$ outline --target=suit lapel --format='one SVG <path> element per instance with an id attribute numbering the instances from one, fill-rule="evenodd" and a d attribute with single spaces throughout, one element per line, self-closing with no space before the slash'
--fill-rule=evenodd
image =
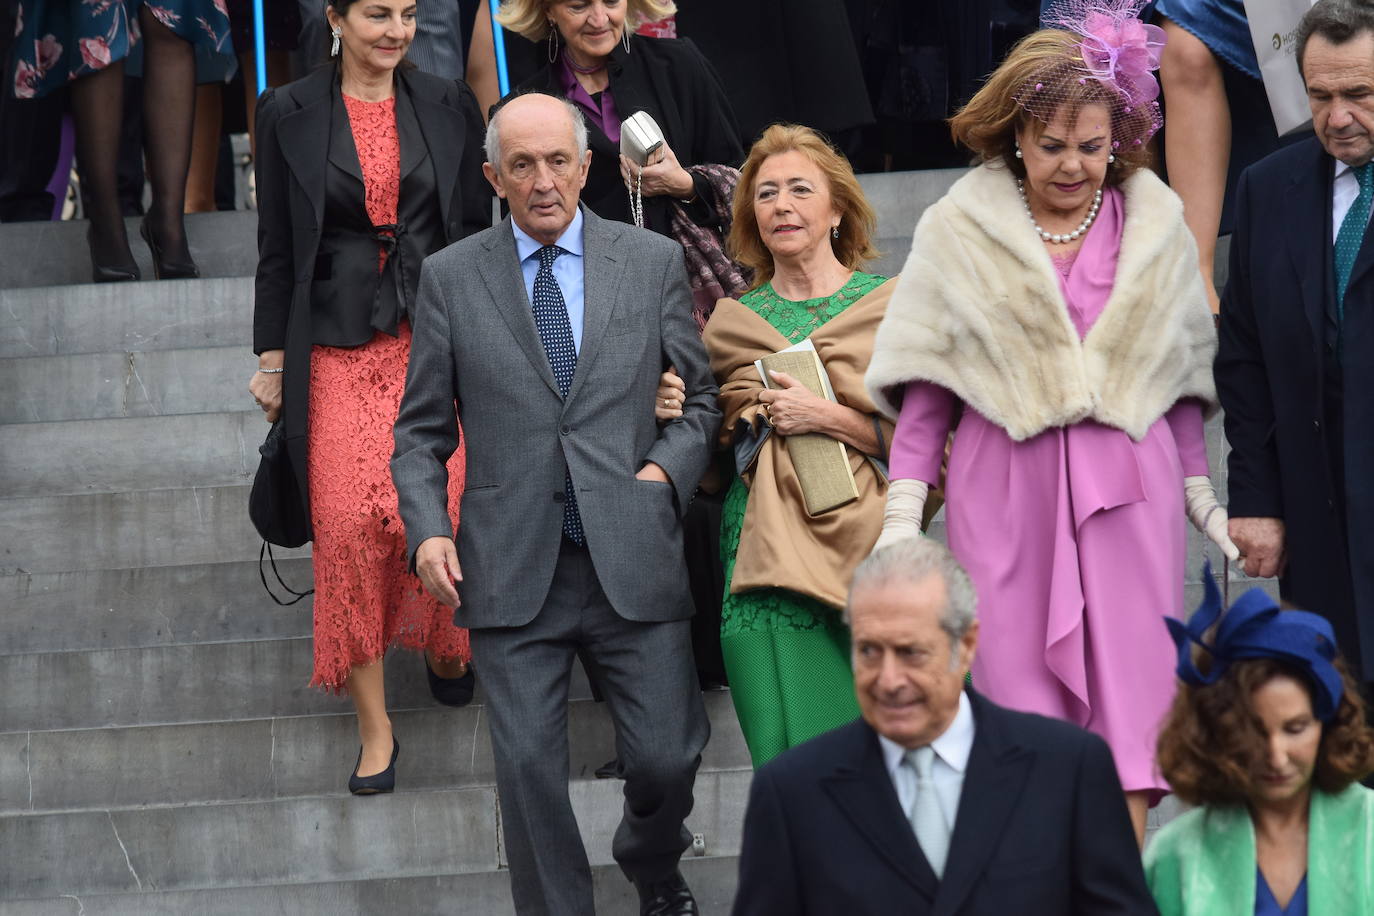
<path id="1" fill-rule="evenodd" d="M 423 131 L 422 123 L 417 119 L 415 104 L 408 89 L 408 84 L 403 78 L 398 81 L 395 108 L 400 157 L 400 180 L 402 181 L 424 161 L 429 154 Z"/>
<path id="2" fill-rule="evenodd" d="M 945 870 L 940 882 L 933 914 L 955 914 L 980 879 L 997 846 L 997 842 L 1026 782 L 1034 756 L 1033 752 L 1005 740 L 998 727 L 997 712 L 970 689 L 969 694 L 975 721 L 974 742 L 965 776 Z"/>
<path id="3" fill-rule="evenodd" d="M 361 184 L 365 184 L 347 110 L 341 93 L 336 93 L 333 97 L 328 162 L 354 178 Z"/>
<path id="4" fill-rule="evenodd" d="M 1314 155 L 1308 167 L 1294 174 L 1287 199 L 1295 204 L 1288 212 L 1289 226 L 1285 234 L 1287 248 L 1301 294 L 1302 305 L 1312 336 L 1311 341 L 1315 350 L 1320 353 L 1320 343 L 1324 338 L 1323 327 L 1325 320 L 1327 290 L 1335 287 L 1327 281 L 1333 270 L 1330 254 L 1331 186 L 1332 162 L 1318 142 L 1312 140 Z"/>
<path id="5" fill-rule="evenodd" d="M 298 108 L 283 115 L 279 124 L 280 146 L 288 167 L 312 204 L 316 227 L 322 227 L 325 196 L 325 170 L 319 166 L 328 157 L 334 73 L 334 67 L 320 69 L 294 86 L 290 95 Z"/>
<path id="6" fill-rule="evenodd" d="M 402 152 L 402 178 L 423 160 L 423 153 L 427 150 L 433 163 L 441 216 L 446 235 L 450 224 L 450 210 L 465 145 L 463 121 L 454 110 L 429 97 L 418 88 L 413 92 L 407 92 L 407 103 L 413 107 L 413 122 L 407 126 L 417 134 L 424 147 L 412 142 L 415 159 L 408 158 L 406 135 L 401 134 Z M 402 83 L 408 91 L 414 85 L 403 77 Z M 441 168 L 440 163 L 452 164 Z"/>
<path id="7" fill-rule="evenodd" d="M 938 885 L 937 878 L 919 847 L 909 824 L 903 815 L 876 734 L 861 720 L 849 726 L 854 737 L 854 757 L 851 765 L 840 767 L 820 780 L 822 789 L 833 798 L 840 810 L 883 860 L 930 901 L 935 899 Z"/>
<path id="8" fill-rule="evenodd" d="M 597 354 L 609 320 L 615 309 L 619 290 L 627 263 L 620 250 L 624 229 L 621 225 L 604 221 L 583 207 L 584 223 L 584 298 L 584 315 L 581 345 L 575 373 L 568 397 L 570 402 L 578 393 L 583 380 L 589 373 Z"/>
<path id="9" fill-rule="evenodd" d="M 503 319 L 533 367 L 553 393 L 561 398 L 548 358 L 535 326 L 531 305 L 526 292 L 509 216 L 505 221 L 488 234 L 484 244 L 491 256 L 480 261 L 478 269 Z"/>

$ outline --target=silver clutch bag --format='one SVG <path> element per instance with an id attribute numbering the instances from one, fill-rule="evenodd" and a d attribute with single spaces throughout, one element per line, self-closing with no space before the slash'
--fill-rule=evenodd
<path id="1" fill-rule="evenodd" d="M 646 165 L 649 156 L 665 143 L 662 131 L 652 117 L 646 111 L 638 111 L 622 121 L 621 127 L 620 146 L 621 153 L 641 168 Z"/>

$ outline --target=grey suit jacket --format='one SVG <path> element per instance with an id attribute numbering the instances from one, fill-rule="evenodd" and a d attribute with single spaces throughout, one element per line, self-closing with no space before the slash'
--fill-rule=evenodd
<path id="1" fill-rule="evenodd" d="M 720 418 L 706 354 L 693 322 L 691 298 L 680 245 L 652 232 L 600 219 L 584 208 L 584 326 L 577 368 L 566 402 L 560 395 L 535 324 L 521 274 L 510 220 L 451 245 L 427 258 L 422 269 L 406 389 L 397 421 L 392 469 L 412 562 L 418 545 L 430 536 L 455 534 L 446 509 L 446 462 L 459 443 L 454 401 L 466 436 L 466 478 L 457 543 L 463 578 L 455 623 L 472 628 L 524 625 L 534 618 L 547 596 L 560 546 L 565 472 L 572 476 L 591 558 L 605 593 L 618 614 L 633 621 L 666 621 L 688 618 L 693 608 L 684 567 L 680 520 L 706 468 Z M 660 427 L 652 413 L 660 373 L 672 364 L 687 384 L 683 417 Z M 649 460 L 666 470 L 673 485 L 637 481 L 633 475 Z"/>

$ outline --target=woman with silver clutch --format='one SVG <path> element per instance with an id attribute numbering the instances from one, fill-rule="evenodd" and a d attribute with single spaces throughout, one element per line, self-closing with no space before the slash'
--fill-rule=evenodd
<path id="1" fill-rule="evenodd" d="M 497 19 L 507 28 L 546 47 L 549 64 L 516 89 L 516 93 L 536 90 L 567 98 L 579 106 L 587 120 L 592 161 L 582 201 L 600 217 L 634 223 L 634 194 L 626 191 L 637 186 L 643 209 L 642 225 L 664 235 L 670 234 L 673 199 L 682 203 L 688 216 L 703 226 L 719 221 L 709 178 L 688 168 L 697 164 L 737 165 L 743 158 L 743 147 L 728 98 L 709 63 L 689 40 L 631 36 L 641 23 L 659 20 L 676 11 L 672 0 L 503 0 Z M 623 123 L 641 111 L 648 114 L 661 133 L 663 142 L 655 148 L 653 136 L 641 134 L 626 149 L 645 156 L 642 167 L 621 155 Z"/>

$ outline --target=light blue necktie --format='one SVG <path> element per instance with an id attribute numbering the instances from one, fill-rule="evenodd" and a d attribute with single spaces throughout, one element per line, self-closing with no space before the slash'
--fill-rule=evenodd
<path id="1" fill-rule="evenodd" d="M 533 284 L 533 316 L 560 393 L 566 399 L 575 373 L 577 356 L 565 299 L 552 271 L 553 262 L 565 251 L 555 245 L 547 245 L 538 250 L 540 265 Z M 585 537 L 570 475 L 565 475 L 564 509 L 562 526 L 564 534 L 578 546 L 585 545 Z"/>
<path id="2" fill-rule="evenodd" d="M 1336 282 L 1336 306 L 1338 327 L 1343 323 L 1344 299 L 1354 265 L 1362 245 L 1374 201 L 1374 161 L 1352 169 L 1359 184 L 1359 194 L 1343 219 L 1337 234 L 1333 256 Z"/>
<path id="3" fill-rule="evenodd" d="M 950 828 L 940 807 L 933 780 L 934 751 L 929 745 L 905 752 L 901 766 L 915 772 L 916 790 L 909 820 L 918 843 L 938 879 L 942 876 L 948 853 L 950 838 Z"/>

